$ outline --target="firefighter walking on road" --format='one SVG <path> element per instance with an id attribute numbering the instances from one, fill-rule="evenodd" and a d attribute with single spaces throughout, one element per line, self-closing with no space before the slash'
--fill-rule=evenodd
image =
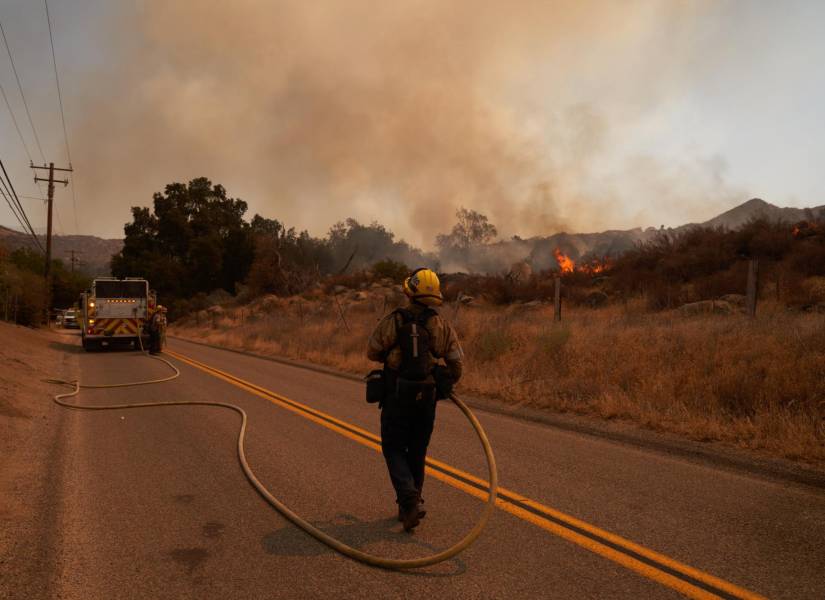
<path id="1" fill-rule="evenodd" d="M 398 504 L 399 517 L 406 532 L 414 529 L 425 514 L 422 497 L 427 449 L 434 425 L 437 400 L 448 398 L 462 373 L 463 355 L 455 330 L 442 319 L 434 308 L 442 304 L 439 278 L 431 269 L 416 269 L 404 282 L 403 289 L 410 302 L 406 307 L 395 310 L 381 320 L 369 340 L 367 356 L 370 360 L 383 363 L 382 379 L 381 420 L 382 449 Z"/>

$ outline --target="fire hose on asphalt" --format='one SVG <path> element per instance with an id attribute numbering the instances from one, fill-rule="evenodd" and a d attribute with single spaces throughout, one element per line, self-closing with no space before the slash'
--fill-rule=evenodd
<path id="1" fill-rule="evenodd" d="M 454 545 L 440 552 L 428 556 L 411 559 L 391 559 L 370 554 L 348 545 L 320 530 L 302 518 L 275 497 L 258 478 L 248 464 L 245 453 L 245 437 L 248 419 L 247 414 L 241 407 L 230 403 L 211 401 L 189 401 L 155 402 L 85 406 L 68 403 L 62 399 L 77 396 L 81 389 L 104 389 L 130 387 L 168 382 L 180 377 L 180 370 L 166 359 L 158 356 L 149 356 L 166 364 L 175 373 L 164 378 L 113 384 L 98 385 L 82 384 L 78 381 L 69 381 L 53 379 L 45 380 L 50 383 L 75 386 L 73 391 L 53 396 L 54 402 L 63 407 L 80 410 L 110 410 L 173 406 L 214 406 L 229 409 L 238 413 L 242 417 L 237 444 L 238 457 L 245 476 L 262 497 L 283 516 L 308 534 L 337 552 L 357 561 L 380 568 L 401 570 L 426 567 L 445 561 L 455 556 L 471 545 L 479 536 L 489 520 L 495 507 L 497 491 L 497 470 L 494 456 L 487 436 L 478 420 L 466 404 L 453 394 L 450 398 L 470 422 L 482 445 L 487 460 L 489 475 L 488 497 L 483 512 L 473 529 L 462 539 Z M 146 354 L 139 336 L 141 351 Z"/>

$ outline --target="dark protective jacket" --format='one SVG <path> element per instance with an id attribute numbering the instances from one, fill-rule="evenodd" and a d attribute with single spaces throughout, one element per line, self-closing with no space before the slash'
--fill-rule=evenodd
<path id="1" fill-rule="evenodd" d="M 461 378 L 463 367 L 463 351 L 461 347 L 455 330 L 439 314 L 434 314 L 427 321 L 425 326 L 430 336 L 430 351 L 432 355 L 432 366 L 436 365 L 439 359 L 443 359 L 447 367 L 450 376 L 455 383 Z M 371 361 L 385 363 L 388 368 L 396 370 L 400 367 L 402 358 L 401 348 L 397 346 L 397 323 L 395 313 L 391 313 L 383 317 L 370 337 L 366 354 Z M 406 308 L 415 314 L 422 312 L 428 308 L 411 302 Z"/>

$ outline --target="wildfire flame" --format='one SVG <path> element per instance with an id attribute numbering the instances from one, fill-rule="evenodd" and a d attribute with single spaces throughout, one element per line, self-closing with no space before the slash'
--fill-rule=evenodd
<path id="1" fill-rule="evenodd" d="M 554 249 L 553 253 L 558 263 L 559 268 L 562 273 L 570 273 L 574 271 L 575 266 L 575 262 L 567 256 L 566 256 L 558 247 Z"/>
<path id="2" fill-rule="evenodd" d="M 558 264 L 561 273 L 583 272 L 592 275 L 598 274 L 607 270 L 611 265 L 610 260 L 606 257 L 601 260 L 594 258 L 588 262 L 577 265 L 573 259 L 566 255 L 557 247 L 553 252 Z"/>

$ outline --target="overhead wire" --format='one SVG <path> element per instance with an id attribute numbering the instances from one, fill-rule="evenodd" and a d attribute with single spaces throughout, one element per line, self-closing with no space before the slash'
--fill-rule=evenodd
<path id="1" fill-rule="evenodd" d="M 22 85 L 6 35 L 1 20 L 0 22 L 0 34 L 2 36 L 13 71 L 24 106 L 33 134 L 37 147 L 44 162 L 45 162 L 45 157 L 29 108 Z"/>
<path id="2" fill-rule="evenodd" d="M 70 169 L 72 162 L 68 135 L 62 98 L 62 94 L 56 61 L 56 55 L 54 45 L 52 27 L 48 3 L 48 0 L 44 0 L 45 9 L 47 18 L 54 73 L 56 85 L 63 132 L 65 145 Z M 76 196 L 74 180 L 76 176 L 74 176 L 71 188 L 75 227 L 75 233 L 79 233 L 77 210 Z"/>
<path id="3" fill-rule="evenodd" d="M 2 84 L 0 84 L 0 94 L 3 98 L 25 153 L 28 158 L 30 163 L 34 162 L 30 151 L 20 128 L 18 122 Z M 40 193 L 39 197 L 25 196 L 19 196 L 19 197 L 44 201 L 43 192 L 42 187 L 39 182 L 35 182 L 36 186 Z"/>
<path id="4" fill-rule="evenodd" d="M 2 84 L 0 84 L 0 96 L 1 94 L 8 110 L 22 146 L 31 164 L 33 162 L 31 154 L 20 127 Z M 8 204 L 25 231 L 27 228 L 18 215 L 15 208 L 12 204 Z M 42 193 L 42 190 L 38 184 L 38 189 L 41 193 L 40 197 L 34 197 L 22 196 L 25 198 L 29 198 L 43 200 Z M 6 199 L 6 203 L 10 203 L 10 199 Z M 9 195 L 13 198 L 11 194 L 9 191 Z"/>
<path id="5" fill-rule="evenodd" d="M 11 182 L 4 180 L 0 175 L 0 183 L 5 190 L 5 193 L 8 197 L 8 201 L 11 202 L 11 207 L 18 220 L 22 220 L 23 230 L 28 233 L 31 231 L 31 226 L 24 209 L 13 191 L 13 186 L 11 186 Z"/>
<path id="6" fill-rule="evenodd" d="M 24 232 L 28 233 L 27 227 L 22 217 L 17 211 L 16 207 L 10 199 L 9 195 L 4 191 L 5 183 L 0 178 L 0 183 L 4 184 L 0 189 L 0 193 L 8 205 L 12 213 L 20 224 Z"/>
<path id="7" fill-rule="evenodd" d="M 0 176 L 0 181 L 8 193 L 11 200 L 11 204 L 14 204 L 19 212 L 19 216 L 22 218 L 24 231 L 27 231 L 32 237 L 41 252 L 45 252 L 42 245 L 31 224 L 19 198 L 11 180 L 1 159 L 0 160 L 0 170 L 2 170 L 2 176 Z"/>
<path id="8" fill-rule="evenodd" d="M 0 21 L 0 32 L 2 36 L 23 103 L 41 158 L 45 159 L 39 139 L 28 105 L 22 85 L 5 32 Z M 34 162 L 31 152 L 23 134 L 4 88 L 0 85 L 0 93 L 8 110 L 24 151 L 30 163 Z M 33 230 L 26 214 L 21 204 L 18 209 L 12 209 L 19 221 L 17 211 L 21 212 L 23 221 L 21 225 L 25 231 L 29 230 L 42 251 L 42 246 Z M 19 205 L 19 196 L 15 193 L 13 194 L 6 188 L 11 200 L 7 200 Z M 44 200 L 42 187 L 37 182 L 36 186 L 40 193 L 39 200 Z M 11 185 L 11 179 L 8 184 Z"/>
<path id="9" fill-rule="evenodd" d="M 21 212 L 14 201 L 14 197 L 8 189 L 6 182 L 0 177 L 0 183 L 2 183 L 2 187 L 0 187 L 0 193 L 8 205 L 12 213 L 20 225 L 23 232 L 31 237 L 34 242 L 36 247 L 43 253 L 43 250 L 39 240 L 31 228 L 31 226 L 24 212 Z"/>
<path id="10" fill-rule="evenodd" d="M 0 94 L 3 98 L 10 115 L 13 123 L 26 154 L 29 159 L 30 163 L 33 163 L 33 159 L 27 144 L 20 128 L 2 84 L 0 84 Z"/>

